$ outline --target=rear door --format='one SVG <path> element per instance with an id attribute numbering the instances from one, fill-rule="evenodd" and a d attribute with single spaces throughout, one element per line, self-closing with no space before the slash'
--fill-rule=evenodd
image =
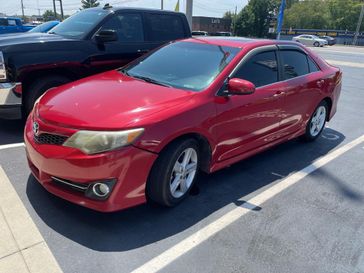
<path id="1" fill-rule="evenodd" d="M 325 86 L 325 81 L 321 79 L 323 74 L 315 62 L 300 48 L 296 46 L 285 45 L 280 45 L 279 55 L 284 85 L 285 86 L 283 92 L 285 93 L 283 110 L 282 115 L 281 127 L 283 131 L 282 134 L 291 134 L 304 128 L 307 121 L 311 115 L 314 108 L 316 107 L 320 100 L 321 95 L 320 90 Z"/>
<path id="2" fill-rule="evenodd" d="M 185 24 L 183 18 L 179 14 L 167 13 L 150 12 L 145 12 L 144 17 L 146 29 L 146 41 L 150 50 L 158 47 L 170 41 L 190 37 L 190 33 Z"/>

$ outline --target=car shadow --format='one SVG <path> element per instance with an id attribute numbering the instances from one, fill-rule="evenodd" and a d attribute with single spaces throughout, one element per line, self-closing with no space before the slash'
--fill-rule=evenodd
<path id="1" fill-rule="evenodd" d="M 229 204 L 251 208 L 252 213 L 259 213 L 264 207 L 257 207 L 251 204 L 244 197 L 301 169 L 332 150 L 340 144 L 345 138 L 341 133 L 327 128 L 322 137 L 311 143 L 305 143 L 298 140 L 293 140 L 231 166 L 225 169 L 209 175 L 201 175 L 197 188 L 193 190 L 193 194 L 177 207 L 173 208 L 166 208 L 150 204 L 143 205 L 118 212 L 105 214 L 93 211 L 70 203 L 52 195 L 45 190 L 31 175 L 28 180 L 26 193 L 33 208 L 45 224 L 58 233 L 88 248 L 100 251 L 124 251 L 141 247 L 175 235 L 182 232 L 201 221 L 210 215 Z M 358 198 L 353 192 L 338 180 L 335 180 L 336 189 L 347 198 Z"/>
<path id="2" fill-rule="evenodd" d="M 8 144 L 24 142 L 23 141 L 24 121 L 19 119 L 20 120 L 8 120 L 0 119 L 0 145 L 4 145 Z"/>

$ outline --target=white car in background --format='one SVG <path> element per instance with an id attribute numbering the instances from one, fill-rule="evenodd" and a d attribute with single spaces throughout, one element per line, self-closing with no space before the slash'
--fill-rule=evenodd
<path id="1" fill-rule="evenodd" d="M 301 35 L 293 37 L 292 40 L 298 42 L 307 46 L 311 46 L 320 47 L 327 45 L 328 45 L 328 41 L 324 39 L 319 38 L 318 36 L 313 35 L 309 35 L 303 34 L 305 35 Z"/>

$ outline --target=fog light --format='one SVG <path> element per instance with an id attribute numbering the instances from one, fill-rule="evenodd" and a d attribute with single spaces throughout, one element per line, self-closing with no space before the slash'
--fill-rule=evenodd
<path id="1" fill-rule="evenodd" d="M 107 196 L 110 192 L 110 190 L 109 186 L 103 183 L 97 183 L 93 185 L 92 189 L 94 194 L 98 196 L 99 197 L 103 197 Z"/>
<path id="2" fill-rule="evenodd" d="M 91 183 L 89 185 L 85 193 L 85 196 L 92 199 L 101 200 L 105 200 L 110 196 L 116 182 L 116 180 L 115 179 L 111 179 L 109 180 L 104 180 Z"/>

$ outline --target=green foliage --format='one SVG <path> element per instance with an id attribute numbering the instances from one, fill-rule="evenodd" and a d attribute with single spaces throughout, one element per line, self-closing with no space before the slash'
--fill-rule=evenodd
<path id="1" fill-rule="evenodd" d="M 55 15 L 53 11 L 51 10 L 46 10 L 43 14 L 42 16 L 44 21 L 49 21 L 54 20 L 61 17 L 61 15 L 57 13 L 55 17 Z"/>
<path id="2" fill-rule="evenodd" d="M 284 20 L 284 27 L 288 28 L 321 29 L 355 30 L 358 20 L 361 8 L 363 2 L 360 0 L 302 0 L 291 4 L 291 7 L 286 10 Z"/>
<path id="3" fill-rule="evenodd" d="M 91 8 L 93 7 L 97 7 L 101 4 L 97 1 L 99 0 L 81 0 L 82 8 L 83 9 Z"/>
<path id="4" fill-rule="evenodd" d="M 238 15 L 236 29 L 237 35 L 242 36 L 264 37 L 267 36 L 269 27 L 270 20 L 278 11 L 281 0 L 250 0 L 248 4 L 240 11 Z"/>
<path id="5" fill-rule="evenodd" d="M 328 7 L 327 3 L 325 1 L 307 0 L 305 1 L 301 1 L 293 4 L 290 8 L 286 10 L 283 25 L 288 28 L 290 27 L 294 28 L 315 29 L 320 29 L 329 28 L 329 24 Z"/>

